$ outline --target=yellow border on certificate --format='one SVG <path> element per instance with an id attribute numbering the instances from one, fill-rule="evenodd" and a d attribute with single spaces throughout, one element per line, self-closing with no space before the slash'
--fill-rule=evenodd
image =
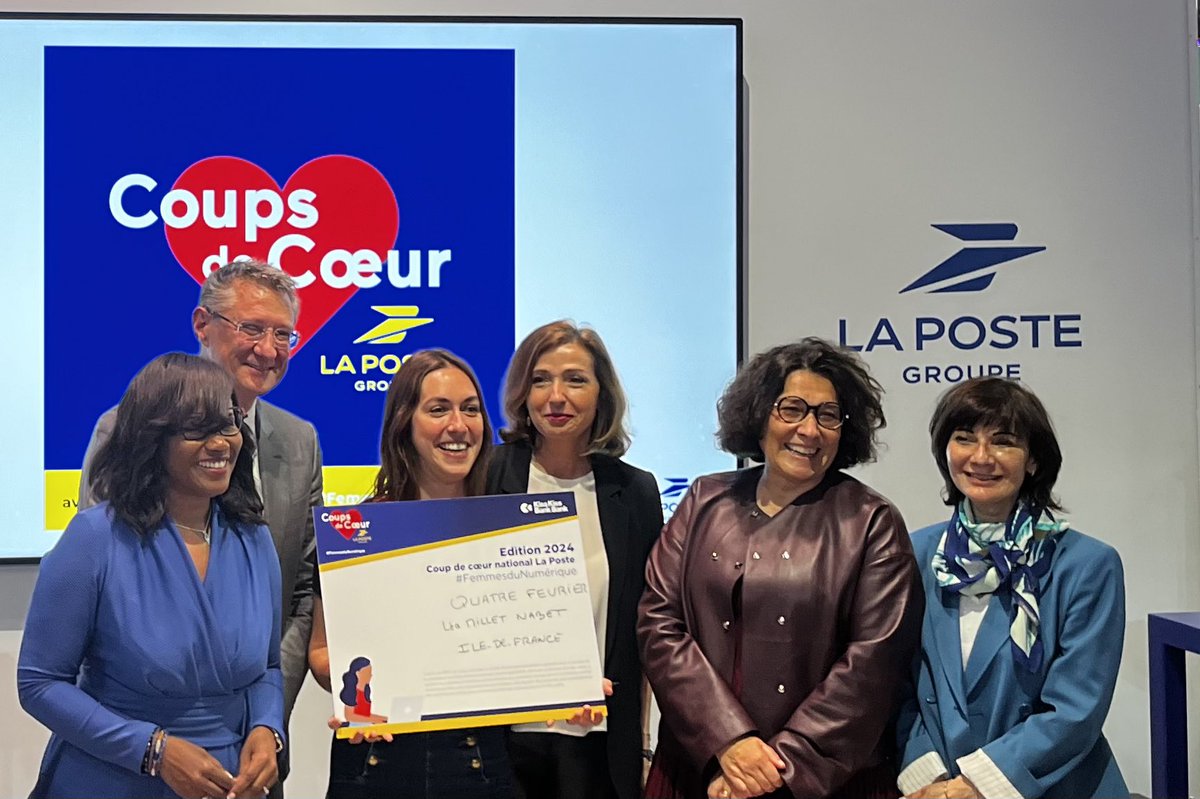
<path id="1" fill-rule="evenodd" d="M 551 525 L 577 519 L 577 514 L 499 530 L 491 531 L 440 541 L 354 558 L 350 558 L 332 563 L 319 565 L 322 573 L 349 566 L 378 561 L 404 555 L 408 555 L 462 543 L 467 543 Z"/>
<path id="2" fill-rule="evenodd" d="M 345 739 L 350 738 L 359 733 L 386 734 L 402 734 L 416 732 L 426 732 L 485 726 L 509 725 L 549 720 L 556 720 L 566 721 L 581 710 L 583 706 L 550 710 L 538 710 L 457 717 L 425 721 L 341 727 L 336 730 L 336 737 Z M 594 706 L 592 710 L 606 716 L 608 715 L 606 706 Z"/>

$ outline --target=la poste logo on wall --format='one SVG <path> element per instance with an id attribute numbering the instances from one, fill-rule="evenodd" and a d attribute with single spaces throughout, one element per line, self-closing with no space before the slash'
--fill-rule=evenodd
<path id="1" fill-rule="evenodd" d="M 927 384 L 946 385 L 981 376 L 995 376 L 1021 380 L 1023 359 L 1038 351 L 1072 352 L 1084 347 L 1083 314 L 1074 309 L 1047 308 L 1036 287 L 1048 279 L 1024 259 L 1035 257 L 1047 250 L 1046 245 L 1017 243 L 1018 225 L 1011 222 L 961 222 L 932 224 L 934 228 L 956 239 L 958 245 L 949 256 L 904 284 L 897 293 L 915 300 L 917 313 L 901 312 L 899 303 L 892 312 L 871 316 L 842 317 L 837 320 L 837 342 L 861 353 L 888 356 L 887 371 L 899 364 L 899 377 L 908 385 Z M 1005 294 L 1007 306 L 997 313 L 982 313 L 983 303 L 970 299 L 988 290 L 999 273 L 1016 263 L 1030 268 L 1006 276 L 1017 285 Z"/>
<path id="2" fill-rule="evenodd" d="M 320 433 L 326 464 L 376 463 L 383 393 L 406 357 L 420 348 L 446 347 L 470 361 L 487 390 L 499 385 L 514 342 L 514 64 L 512 51 L 49 47 L 46 52 L 45 110 L 46 375 L 47 469 L 78 469 L 94 420 L 118 399 L 129 379 L 148 359 L 165 350 L 196 351 L 189 318 L 204 279 L 215 267 L 241 256 L 268 260 L 295 278 L 301 299 L 300 342 L 292 352 L 287 375 L 268 399 L 314 422 Z M 70 419 L 58 413 L 64 397 L 72 398 Z M 85 320 L 86 335 L 64 319 Z"/>

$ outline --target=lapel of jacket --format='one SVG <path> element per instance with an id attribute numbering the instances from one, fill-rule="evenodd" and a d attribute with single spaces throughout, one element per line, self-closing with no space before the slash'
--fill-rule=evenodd
<path id="1" fill-rule="evenodd" d="M 495 453 L 500 456 L 500 472 L 496 492 L 502 494 L 529 494 L 529 463 L 533 458 L 533 450 L 521 444 L 509 444 Z"/>
<path id="2" fill-rule="evenodd" d="M 609 570 L 609 580 L 605 640 L 606 662 L 614 651 L 618 614 L 626 581 L 629 552 L 626 533 L 629 526 L 629 511 L 622 495 L 621 472 L 616 462 L 603 456 L 592 456 L 591 461 L 596 484 L 598 513 Z"/>
<path id="3" fill-rule="evenodd" d="M 288 464 L 283 451 L 283 435 L 278 429 L 272 407 L 259 398 L 256 413 L 258 439 L 256 456 L 258 460 L 265 517 L 277 550 L 281 552 L 286 522 Z"/>
<path id="4" fill-rule="evenodd" d="M 1010 624 L 1007 603 L 1002 600 L 1001 595 L 998 593 L 991 596 L 967 663 L 964 678 L 966 692 L 969 697 L 986 673 L 992 661 L 999 656 L 1011 656 L 1007 644 L 1010 637 Z"/>
<path id="5" fill-rule="evenodd" d="M 943 679 L 949 686 L 962 714 L 966 717 L 967 708 L 962 659 L 958 596 L 942 590 L 936 583 L 931 581 L 926 600 L 927 609 L 926 614 L 931 628 L 935 651 L 931 653 L 943 673 Z M 923 568 L 929 568 L 927 564 L 923 564 Z"/>

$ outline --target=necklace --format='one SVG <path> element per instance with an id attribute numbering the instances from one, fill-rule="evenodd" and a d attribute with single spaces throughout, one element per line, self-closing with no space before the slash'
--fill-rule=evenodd
<path id="1" fill-rule="evenodd" d="M 205 523 L 205 527 L 201 529 L 185 525 L 177 521 L 175 523 L 177 527 L 202 535 L 205 545 L 210 545 L 211 539 L 211 514 Z"/>

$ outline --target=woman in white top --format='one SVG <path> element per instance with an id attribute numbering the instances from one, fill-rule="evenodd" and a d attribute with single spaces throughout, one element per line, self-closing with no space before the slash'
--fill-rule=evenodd
<path id="1" fill-rule="evenodd" d="M 517 725 L 508 736 L 508 751 L 517 782 L 525 798 L 599 799 L 640 797 L 642 768 L 642 675 L 635 635 L 636 609 L 643 590 L 646 558 L 662 527 L 661 501 L 654 476 L 620 461 L 630 442 L 625 427 L 626 400 L 609 355 L 597 332 L 559 320 L 536 329 L 521 342 L 513 356 L 505 379 L 504 408 L 509 425 L 500 434 L 507 443 L 494 450 L 488 476 L 487 493 L 574 492 L 584 541 L 584 559 L 590 587 L 608 711 L 606 719 L 586 708 L 566 725 Z"/>
<path id="2" fill-rule="evenodd" d="M 1129 793 L 1101 729 L 1111 701 L 1120 662 L 1125 623 L 1123 571 L 1118 553 L 1112 547 L 1072 529 L 1053 512 L 1062 510 L 1052 492 L 1063 459 L 1046 409 L 1033 393 L 1017 382 L 981 377 L 958 385 L 942 395 L 930 424 L 933 454 L 945 482 L 946 503 L 955 508 L 950 520 L 915 532 L 912 540 L 926 594 L 925 618 L 913 689 L 897 721 L 902 768 L 897 785 L 906 796 L 967 798 L 1128 797 Z"/>

